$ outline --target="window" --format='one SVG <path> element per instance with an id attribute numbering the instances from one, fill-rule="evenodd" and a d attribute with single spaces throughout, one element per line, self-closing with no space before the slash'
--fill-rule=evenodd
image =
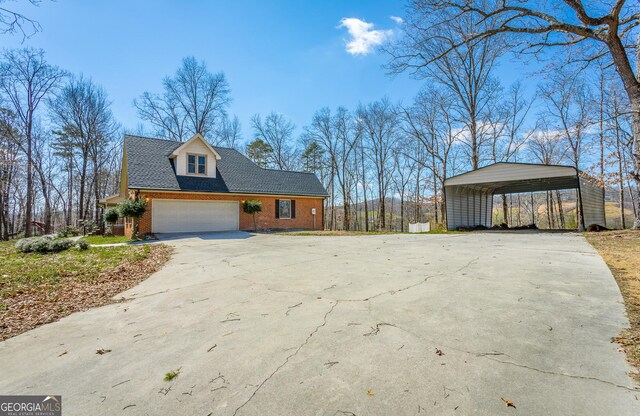
<path id="1" fill-rule="evenodd" d="M 291 201 L 289 200 L 280 200 L 279 203 L 279 218 L 282 219 L 290 219 L 291 217 Z"/>
<path id="2" fill-rule="evenodd" d="M 281 219 L 292 219 L 296 217 L 295 210 L 295 200 L 280 200 L 276 199 L 276 218 Z"/>
<path id="3" fill-rule="evenodd" d="M 206 155 L 187 155 L 187 172 L 190 174 L 202 174 L 202 175 L 206 174 Z"/>

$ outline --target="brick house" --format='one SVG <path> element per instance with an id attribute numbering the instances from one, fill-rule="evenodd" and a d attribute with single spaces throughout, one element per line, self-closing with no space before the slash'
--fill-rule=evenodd
<path id="1" fill-rule="evenodd" d="M 122 167 L 120 196 L 131 198 L 137 197 L 147 201 L 147 209 L 139 224 L 139 233 L 160 233 L 253 230 L 253 216 L 243 213 L 241 205 L 245 199 L 262 201 L 262 212 L 255 215 L 258 229 L 323 229 L 325 189 L 313 173 L 282 171 L 262 168 L 234 149 L 211 146 L 201 135 L 197 134 L 185 143 L 168 140 L 129 135 L 125 135 Z M 124 219 L 124 235 L 131 236 L 133 228 L 132 219 Z"/>

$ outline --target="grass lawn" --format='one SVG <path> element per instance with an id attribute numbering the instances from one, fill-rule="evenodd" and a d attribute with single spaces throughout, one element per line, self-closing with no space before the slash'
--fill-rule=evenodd
<path id="1" fill-rule="evenodd" d="M 92 245 L 121 243 L 130 242 L 131 240 L 124 236 L 108 236 L 92 235 L 90 236 L 82 237 L 85 239 Z"/>
<path id="2" fill-rule="evenodd" d="M 11 337 L 45 323 L 54 321 L 73 312 L 110 303 L 113 296 L 133 286 L 157 270 L 169 259 L 171 251 L 169 247 L 162 245 L 119 246 L 113 247 L 93 247 L 85 251 L 81 251 L 75 248 L 58 253 L 42 254 L 17 252 L 14 247 L 14 242 L 0 242 L 0 305 L 0 340 Z"/>
<path id="3" fill-rule="evenodd" d="M 620 288 L 625 304 L 627 313 L 630 323 L 630 328 L 623 333 L 616 340 L 625 349 L 629 362 L 640 370 L 640 231 L 625 230 L 596 233 L 585 233 L 587 240 L 596 248 L 611 270 Z M 635 372 L 634 378 L 640 382 L 640 372 Z"/>

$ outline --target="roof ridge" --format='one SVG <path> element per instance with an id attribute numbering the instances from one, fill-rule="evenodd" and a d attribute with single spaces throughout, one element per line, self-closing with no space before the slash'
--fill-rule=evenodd
<path id="1" fill-rule="evenodd" d="M 151 140 L 166 141 L 174 143 L 178 143 L 182 144 L 187 142 L 182 142 L 175 140 L 155 137 L 145 136 L 134 134 L 125 133 L 124 136 L 127 137 L 132 137 L 146 139 Z M 231 150 L 235 151 L 241 154 L 243 153 L 232 147 L 226 146 L 214 145 L 209 142 L 203 137 L 213 148 L 217 148 Z"/>
<path id="2" fill-rule="evenodd" d="M 123 137 L 131 137 L 144 139 L 149 140 L 165 141 L 175 143 L 185 143 L 174 140 L 154 137 L 144 136 L 133 134 L 129 134 L 125 133 Z"/>
<path id="3" fill-rule="evenodd" d="M 261 167 L 256 164 L 260 169 L 269 171 L 280 172 L 294 173 L 307 174 L 311 174 L 315 175 L 315 173 L 311 172 L 301 171 L 287 170 L 271 168 L 267 168 Z M 252 161 L 254 164 L 256 163 Z"/>

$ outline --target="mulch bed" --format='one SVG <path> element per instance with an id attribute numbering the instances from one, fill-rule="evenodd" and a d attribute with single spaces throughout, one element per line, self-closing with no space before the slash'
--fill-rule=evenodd
<path id="1" fill-rule="evenodd" d="M 117 266 L 104 271 L 96 279 L 86 280 L 81 280 L 71 277 L 61 279 L 60 283 L 54 286 L 43 285 L 30 291 L 20 292 L 11 297 L 4 300 L 6 308 L 0 316 L 0 340 L 4 340 L 15 336 L 44 324 L 56 321 L 72 313 L 125 300 L 126 299 L 113 299 L 114 296 L 134 286 L 147 278 L 162 267 L 171 257 L 172 249 L 164 245 L 152 245 L 147 258 L 140 260 L 125 260 Z"/>

